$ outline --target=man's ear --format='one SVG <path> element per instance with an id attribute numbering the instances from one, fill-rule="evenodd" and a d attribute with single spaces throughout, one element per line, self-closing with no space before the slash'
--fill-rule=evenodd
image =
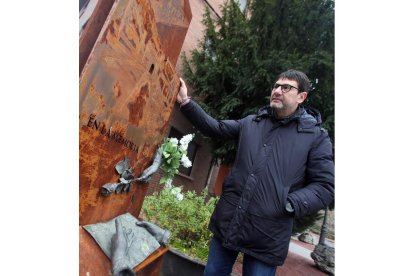
<path id="1" fill-rule="evenodd" d="M 300 93 L 299 92 L 297 100 L 298 104 L 299 104 L 303 103 L 306 99 L 308 94 L 309 93 L 305 91 Z"/>

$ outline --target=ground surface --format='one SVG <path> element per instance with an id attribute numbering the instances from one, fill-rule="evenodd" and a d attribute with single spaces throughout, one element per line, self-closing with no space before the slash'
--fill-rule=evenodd
<path id="1" fill-rule="evenodd" d="M 317 268 L 313 260 L 310 256 L 310 253 L 315 249 L 315 245 L 305 243 L 300 241 L 294 236 L 293 236 L 290 243 L 288 256 L 283 265 L 277 268 L 277 272 L 274 276 L 324 276 L 329 274 L 323 272 Z M 238 258 L 233 268 L 232 276 L 242 276 L 242 258 Z M 334 247 L 334 241 L 329 239 L 325 240 L 329 245 Z M 318 241 L 318 236 L 314 234 L 314 240 Z"/>

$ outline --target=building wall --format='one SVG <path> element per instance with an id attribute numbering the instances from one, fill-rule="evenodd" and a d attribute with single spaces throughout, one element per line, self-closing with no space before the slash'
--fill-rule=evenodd
<path id="1" fill-rule="evenodd" d="M 212 166 L 212 157 L 210 153 L 210 146 L 204 142 L 201 135 L 182 114 L 179 109 L 178 103 L 175 105 L 169 125 L 184 134 L 196 133 L 194 140 L 198 146 L 197 154 L 196 154 L 191 173 L 189 177 L 184 175 L 177 175 L 173 181 L 173 186 L 183 186 L 183 191 L 193 190 L 199 193 L 210 183 L 215 183 L 218 170 L 217 166 Z M 180 55 L 184 53 L 189 57 L 191 50 L 197 47 L 200 39 L 202 39 L 204 27 L 202 23 L 203 15 L 207 6 L 210 10 L 213 17 L 220 13 L 220 7 L 224 2 L 224 0 L 190 0 L 190 4 L 192 13 L 192 19 L 183 44 Z M 153 175 L 147 192 L 149 195 L 156 191 L 159 191 L 164 187 L 158 183 L 163 174 L 160 169 L 156 174 Z M 178 74 L 181 75 L 182 65 L 181 58 L 177 61 L 176 69 Z M 188 92 L 191 96 L 191 87 Z"/>
<path id="2" fill-rule="evenodd" d="M 204 27 L 202 23 L 203 17 L 204 12 L 206 7 L 208 7 L 213 17 L 216 17 L 216 13 L 220 15 L 220 7 L 224 2 L 224 0 L 190 0 L 190 4 L 192 12 L 192 20 L 189 27 L 183 46 L 181 50 L 181 54 L 185 53 L 189 58 L 190 54 L 190 51 L 198 47 L 199 41 L 203 36 Z M 176 67 L 177 72 L 181 72 L 182 66 L 181 62 L 179 60 Z M 212 7 L 213 9 L 209 8 Z"/>

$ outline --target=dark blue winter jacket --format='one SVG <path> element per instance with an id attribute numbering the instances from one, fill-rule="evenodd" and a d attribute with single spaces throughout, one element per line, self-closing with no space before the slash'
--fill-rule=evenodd
<path id="1" fill-rule="evenodd" d="M 220 199 L 211 218 L 209 228 L 222 243 L 224 247 L 246 253 L 268 264 L 277 266 L 282 265 L 287 255 L 293 222 L 293 218 L 288 213 L 285 208 L 288 199 L 293 206 L 295 217 L 299 217 L 316 212 L 330 204 L 334 196 L 334 167 L 331 141 L 326 131 L 320 127 L 321 119 L 319 112 L 314 109 L 299 108 L 294 114 L 287 119 L 277 120 L 270 106 L 261 108 L 258 114 L 248 116 L 239 120 L 216 120 L 208 115 L 197 103 L 191 101 L 180 109 L 194 126 L 206 136 L 224 139 L 234 139 L 238 141 L 236 159 L 229 176 L 225 179 Z"/>

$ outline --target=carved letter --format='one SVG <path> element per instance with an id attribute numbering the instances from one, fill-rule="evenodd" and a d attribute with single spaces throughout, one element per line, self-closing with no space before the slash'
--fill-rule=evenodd
<path id="1" fill-rule="evenodd" d="M 110 138 L 111 132 L 111 128 L 109 128 L 106 134 L 107 137 Z"/>
<path id="2" fill-rule="evenodd" d="M 99 122 L 98 124 L 97 120 L 95 120 L 93 125 L 96 130 L 98 130 L 99 127 L 101 123 Z"/>
<path id="3" fill-rule="evenodd" d="M 101 134 L 104 135 L 106 131 L 105 124 L 106 123 L 102 123 Z"/>
<path id="4" fill-rule="evenodd" d="M 88 127 L 92 127 L 95 117 L 95 115 L 94 114 L 90 114 L 88 123 L 87 124 Z"/>
<path id="5" fill-rule="evenodd" d="M 124 146 L 128 148 L 128 146 L 130 142 L 129 140 L 125 139 L 123 145 L 124 143 Z"/>

